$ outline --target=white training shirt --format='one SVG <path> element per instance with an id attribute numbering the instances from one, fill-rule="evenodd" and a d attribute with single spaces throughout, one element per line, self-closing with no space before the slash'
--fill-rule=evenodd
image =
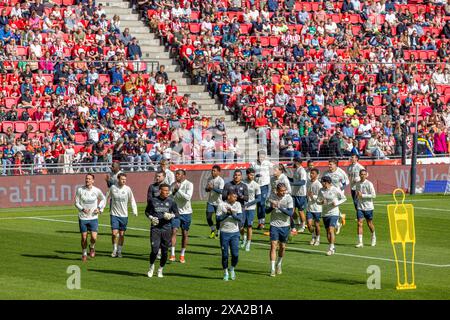
<path id="1" fill-rule="evenodd" d="M 181 183 L 181 185 L 177 192 L 173 197 L 173 198 L 177 205 L 179 210 L 179 214 L 192 214 L 193 210 L 192 209 L 191 203 L 191 199 L 193 195 L 194 188 L 192 183 L 186 179 Z M 175 188 L 176 182 L 172 184 L 172 190 Z"/>
<path id="2" fill-rule="evenodd" d="M 98 218 L 98 215 L 93 213 L 94 210 L 98 208 L 102 213 L 104 209 L 106 204 L 106 199 L 101 190 L 93 185 L 90 190 L 85 186 L 77 188 L 75 200 L 75 205 L 79 211 L 79 220 L 94 220 Z M 86 213 L 82 212 L 83 208 L 89 211 Z"/>
<path id="3" fill-rule="evenodd" d="M 261 194 L 260 186 L 259 185 L 256 181 L 252 180 L 253 181 L 246 180 L 243 182 L 247 185 L 248 193 L 248 202 L 253 202 L 257 197 L 257 196 Z M 249 206 L 244 209 L 246 210 L 255 210 L 256 208 L 256 203 L 254 204 Z"/>
<path id="4" fill-rule="evenodd" d="M 360 191 L 362 194 L 362 199 L 358 198 L 357 205 L 358 210 L 369 211 L 374 210 L 374 206 L 373 201 L 376 197 L 375 187 L 374 189 L 373 183 L 366 179 L 364 182 L 360 181 L 356 183 L 355 188 L 356 192 Z"/>
<path id="5" fill-rule="evenodd" d="M 212 183 L 212 187 L 215 189 L 223 190 L 224 188 L 225 183 L 222 177 L 218 176 L 214 178 L 210 176 L 207 181 L 207 185 Z M 222 193 L 218 193 L 212 190 L 209 192 L 207 204 L 208 203 L 212 205 L 217 206 L 222 202 Z"/>
<path id="6" fill-rule="evenodd" d="M 128 217 L 128 203 L 132 204 L 131 205 L 133 214 L 137 216 L 138 212 L 136 202 L 132 191 L 130 187 L 126 185 L 120 187 L 113 185 L 108 191 L 106 198 L 110 197 L 111 201 L 110 214 L 117 217 Z"/>
<path id="7" fill-rule="evenodd" d="M 335 186 L 331 186 L 330 189 L 320 188 L 319 195 L 317 201 L 318 203 L 322 204 L 322 212 L 324 217 L 335 216 L 339 216 L 339 205 L 346 201 L 346 197 L 344 193 L 341 189 L 336 188 Z"/>
<path id="8" fill-rule="evenodd" d="M 321 213 L 322 211 L 322 205 L 320 205 L 317 201 L 319 194 L 320 190 L 322 189 L 322 185 L 317 178 L 314 182 L 308 181 L 307 186 L 307 193 L 311 192 L 313 196 L 308 196 L 307 199 L 307 212 Z"/>
<path id="9" fill-rule="evenodd" d="M 302 186 L 292 186 L 292 195 L 295 196 L 306 196 L 306 183 L 308 181 L 307 176 L 306 170 L 301 166 L 295 170 L 293 177 L 294 183 L 299 181 L 300 180 L 304 180 L 305 184 Z"/>
<path id="10" fill-rule="evenodd" d="M 345 186 L 349 185 L 349 179 L 345 171 L 338 167 L 334 172 L 332 172 L 328 170 L 325 172 L 323 176 L 328 176 L 330 177 L 332 181 L 332 185 L 342 190 L 344 189 L 343 186 L 345 183 Z"/>
<path id="11" fill-rule="evenodd" d="M 168 184 L 170 187 L 175 181 L 175 176 L 173 172 L 169 169 L 167 169 L 165 170 L 166 176 L 163 182 L 163 183 Z"/>
<path id="12" fill-rule="evenodd" d="M 118 184 L 118 175 L 122 173 L 122 171 L 120 170 L 116 173 L 110 172 L 109 175 L 109 183 L 112 185 L 110 186 L 115 185 L 117 186 Z"/>
<path id="13" fill-rule="evenodd" d="M 351 189 L 351 190 L 355 190 L 356 183 L 360 181 L 360 177 L 359 175 L 360 171 L 364 169 L 364 168 L 361 164 L 357 163 L 355 164 L 351 164 L 347 169 L 347 173 L 349 178 Z"/>
<path id="14" fill-rule="evenodd" d="M 216 217 L 219 217 L 223 215 L 227 215 L 228 209 L 231 209 L 232 214 L 238 214 L 242 213 L 242 208 L 241 204 L 237 201 L 232 205 L 226 201 L 219 204 L 216 214 Z M 239 232 L 239 221 L 235 219 L 230 215 L 228 215 L 228 217 L 221 221 L 220 224 L 220 232 L 231 233 Z"/>
<path id="15" fill-rule="evenodd" d="M 270 161 L 266 160 L 265 160 L 260 163 L 257 162 L 251 163 L 250 167 L 254 169 L 255 171 L 255 175 L 260 176 L 255 178 L 255 181 L 261 186 L 269 185 L 270 183 L 271 175 L 271 171 L 273 167 L 273 165 Z"/>
<path id="16" fill-rule="evenodd" d="M 277 208 L 271 212 L 271 220 L 270 225 L 276 227 L 286 227 L 290 226 L 290 216 L 287 215 Z M 292 197 L 288 194 L 286 194 L 281 198 L 276 194 L 272 194 L 269 198 L 269 200 L 273 200 L 278 201 L 280 207 L 284 209 L 293 209 L 294 207 L 293 201 Z M 270 203 L 269 201 L 269 205 L 270 207 Z"/>
<path id="17" fill-rule="evenodd" d="M 288 178 L 285 174 L 282 173 L 278 178 L 275 178 L 275 176 L 272 176 L 271 179 L 271 193 L 274 194 L 276 193 L 276 189 L 278 184 L 280 183 L 284 183 L 286 186 L 287 190 L 287 194 L 291 194 L 292 192 L 292 191 L 289 179 Z"/>

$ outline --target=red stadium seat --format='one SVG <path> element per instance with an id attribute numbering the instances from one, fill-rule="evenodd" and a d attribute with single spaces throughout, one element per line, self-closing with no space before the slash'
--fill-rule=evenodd
<path id="1" fill-rule="evenodd" d="M 17 133 L 21 133 L 26 131 L 27 127 L 26 123 L 22 121 L 17 121 L 15 122 L 14 123 L 14 131 Z"/>
<path id="2" fill-rule="evenodd" d="M 272 36 L 271 36 L 269 40 L 270 42 L 270 46 L 274 47 L 277 46 L 278 46 L 279 42 L 280 44 L 281 39 L 280 37 Z"/>
<path id="3" fill-rule="evenodd" d="M 2 126 L 2 132 L 6 133 L 8 129 L 8 128 L 12 128 L 14 132 L 14 122 L 10 121 L 3 121 Z"/>
<path id="4" fill-rule="evenodd" d="M 35 121 L 28 121 L 26 124 L 27 127 L 30 126 L 32 127 L 32 132 L 34 133 L 38 131 L 39 131 L 39 123 Z"/>
<path id="5" fill-rule="evenodd" d="M 52 130 L 54 126 L 54 122 L 52 121 L 42 121 L 40 122 L 39 123 L 39 131 L 44 132 L 47 130 Z"/>
<path id="6" fill-rule="evenodd" d="M 263 36 L 260 37 L 261 45 L 263 47 L 268 47 L 270 45 L 270 41 L 269 37 Z"/>
<path id="7" fill-rule="evenodd" d="M 200 25 L 199 23 L 189 23 L 189 28 L 190 32 L 195 34 L 199 34 L 201 30 Z"/>
<path id="8" fill-rule="evenodd" d="M 87 137 L 86 133 L 81 132 L 77 132 L 75 135 L 75 143 L 79 144 L 83 144 L 87 141 Z"/>
<path id="9" fill-rule="evenodd" d="M 17 98 L 16 98 L 9 97 L 5 98 L 5 106 L 7 109 L 12 108 L 12 106 L 18 105 L 17 104 L 19 99 Z"/>

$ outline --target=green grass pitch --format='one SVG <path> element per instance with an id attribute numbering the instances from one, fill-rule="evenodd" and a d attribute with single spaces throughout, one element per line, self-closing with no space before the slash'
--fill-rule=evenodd
<path id="1" fill-rule="evenodd" d="M 366 226 L 364 238 L 366 246 L 356 250 L 356 224 L 354 210 L 350 199 L 342 207 L 342 211 L 347 214 L 347 224 L 337 238 L 337 254 L 330 257 L 325 255 L 327 248 L 325 229 L 322 229 L 321 246 L 311 248 L 309 233 L 298 235 L 290 242 L 283 263 L 283 274 L 273 278 L 269 277 L 269 238 L 256 230 L 251 252 L 240 251 L 236 281 L 223 282 L 222 276 L 219 240 L 210 239 L 204 212 L 206 203 L 194 202 L 194 216 L 186 258 L 187 264 L 170 263 L 166 265 L 164 278 L 147 278 L 149 245 L 149 224 L 143 212 L 144 206 L 139 205 L 139 217 L 130 216 L 123 259 L 110 257 L 111 249 L 109 219 L 107 211 L 100 217 L 99 240 L 96 247 L 98 256 L 83 264 L 80 259 L 80 238 L 75 207 L 57 207 L 0 209 L 0 232 L 1 236 L 0 255 L 0 299 L 225 299 L 275 300 L 280 299 L 450 299 L 450 240 L 447 233 L 450 223 L 450 198 L 440 195 L 423 195 L 408 198 L 415 206 L 416 240 L 416 290 L 397 291 L 395 267 L 389 235 L 386 205 L 392 200 L 392 196 L 379 196 L 376 200 L 375 221 L 378 242 L 376 247 L 370 247 L 370 235 Z M 81 267 L 81 290 L 69 290 L 65 284 L 69 276 L 67 269 L 71 264 Z M 379 266 L 381 273 L 381 289 L 369 290 L 367 286 L 367 268 L 372 265 Z M 181 243 L 180 237 L 177 244 L 177 258 Z"/>

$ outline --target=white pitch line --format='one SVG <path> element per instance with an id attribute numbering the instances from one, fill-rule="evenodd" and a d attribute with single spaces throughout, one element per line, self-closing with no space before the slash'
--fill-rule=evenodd
<path id="1" fill-rule="evenodd" d="M 357 255 L 352 254 L 340 253 L 336 252 L 335 255 L 347 256 L 350 257 L 366 259 L 378 260 L 391 262 L 395 262 L 395 260 L 391 259 L 376 257 Z M 326 254 L 326 251 L 314 250 L 310 249 L 306 249 L 294 247 L 289 247 L 289 246 L 285 248 L 288 250 L 302 251 L 304 252 L 321 253 Z M 423 263 L 419 262 L 415 262 L 414 264 L 434 267 L 443 268 L 450 267 L 450 263 L 449 265 L 442 265 Z M 270 247 L 270 245 L 267 244 L 257 243 L 254 242 L 253 244 Z M 410 261 L 405 261 L 409 264 L 413 263 Z"/>
<path id="2" fill-rule="evenodd" d="M 347 256 L 349 257 L 365 259 L 378 260 L 382 261 L 395 262 L 395 260 L 391 259 L 376 257 L 358 255 L 342 253 L 335 253 L 335 255 Z M 38 217 L 32 219 L 38 220 L 54 222 L 60 222 L 65 223 L 78 224 L 78 221 L 69 221 L 65 220 L 53 219 Z M 306 252 L 321 253 L 325 254 L 325 251 L 306 249 L 295 247 L 287 247 L 288 250 L 293 250 Z M 416 265 L 420 265 L 441 268 L 445 268 L 450 267 L 450 264 L 448 265 L 428 264 L 430 263 L 415 262 Z M 132 230 L 149 232 L 149 229 L 137 228 L 130 227 L 126 229 Z M 252 243 L 256 245 L 269 247 L 270 245 L 266 244 L 258 243 Z M 106 227 L 110 228 L 110 225 L 104 224 L 99 224 L 99 226 Z M 413 262 L 407 261 L 407 263 L 411 264 Z"/>
<path id="3" fill-rule="evenodd" d="M 65 215 L 57 215 L 39 216 L 27 216 L 9 217 L 0 217 L 0 220 L 7 220 L 24 219 L 28 219 L 43 218 L 60 217 L 77 217 L 78 215 L 71 214 L 67 214 Z"/>

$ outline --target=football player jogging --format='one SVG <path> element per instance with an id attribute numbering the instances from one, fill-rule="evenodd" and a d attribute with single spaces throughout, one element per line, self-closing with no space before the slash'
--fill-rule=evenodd
<path id="1" fill-rule="evenodd" d="M 261 200 L 257 204 L 258 230 L 263 230 L 265 226 L 265 217 L 266 213 L 265 211 L 266 207 L 266 202 L 269 195 L 269 191 L 271 172 L 273 168 L 273 164 L 268 160 L 266 158 L 266 151 L 258 151 L 257 158 L 256 162 L 251 163 L 250 167 L 255 170 L 255 181 L 259 184 L 261 192 Z"/>
<path id="2" fill-rule="evenodd" d="M 310 179 L 310 173 L 313 168 L 315 168 L 313 160 L 312 161 L 311 159 L 307 161 L 307 166 L 305 170 L 307 174 L 307 183 Z"/>
<path id="3" fill-rule="evenodd" d="M 107 194 L 106 199 L 111 199 L 110 216 L 111 227 L 112 231 L 113 247 L 112 257 L 122 257 L 122 250 L 124 243 L 124 235 L 127 228 L 128 220 L 128 203 L 130 203 L 134 216 L 138 216 L 138 212 L 136 202 L 132 191 L 130 187 L 126 185 L 127 177 L 125 173 L 120 173 L 118 176 L 118 185 L 112 185 Z"/>
<path id="4" fill-rule="evenodd" d="M 357 155 L 352 155 L 350 159 L 351 163 L 347 168 L 347 172 L 350 182 L 351 189 L 351 193 L 355 209 L 355 210 L 359 210 L 357 208 L 357 203 L 356 190 L 355 192 L 356 185 L 360 180 L 360 176 L 359 174 L 361 170 L 366 169 L 358 162 L 359 160 L 359 156 Z"/>
<path id="5" fill-rule="evenodd" d="M 329 170 L 325 171 L 324 176 L 330 176 L 333 186 L 344 192 L 345 187 L 350 183 L 349 179 L 345 171 L 338 167 L 338 159 L 334 158 L 334 159 L 329 160 L 329 166 L 328 164 Z M 342 226 L 346 224 L 346 215 L 339 211 L 339 217 L 341 221 L 340 223 L 339 218 L 336 225 L 336 234 L 339 234 Z"/>
<path id="6" fill-rule="evenodd" d="M 234 190 L 230 190 L 227 194 L 227 199 L 219 204 L 216 215 L 220 225 L 220 240 L 222 255 L 222 265 L 224 272 L 223 280 L 228 282 L 229 278 L 234 281 L 236 277 L 235 268 L 237 266 L 239 253 L 240 226 L 242 211 L 241 203 L 237 201 L 238 197 Z M 231 266 L 229 270 L 228 269 L 229 251 L 231 251 Z"/>
<path id="7" fill-rule="evenodd" d="M 270 232 L 270 238 L 271 242 L 270 255 L 271 269 L 270 276 L 274 277 L 275 276 L 282 273 L 281 267 L 290 231 L 290 220 L 293 214 L 294 206 L 293 199 L 287 192 L 287 186 L 283 183 L 279 183 L 276 187 L 276 191 L 272 193 L 269 199 L 270 205 L 268 209 L 268 213 L 271 213 Z M 278 258 L 276 262 L 277 252 L 277 246 L 278 248 Z"/>
<path id="8" fill-rule="evenodd" d="M 372 182 L 366 179 L 368 175 L 367 170 L 363 169 L 359 173 L 360 177 L 360 181 L 356 182 L 355 190 L 356 196 L 358 200 L 357 203 L 357 211 L 358 227 L 357 231 L 358 237 L 358 242 L 356 246 L 358 248 L 363 248 L 363 219 L 366 219 L 367 224 L 372 235 L 371 240 L 371 246 L 376 246 L 376 241 L 375 228 L 373 222 L 373 216 L 374 206 L 373 201 L 376 197 L 375 189 Z"/>
<path id="9" fill-rule="evenodd" d="M 87 261 L 87 238 L 88 230 L 91 234 L 90 243 L 90 252 L 89 254 L 91 258 L 95 258 L 95 246 L 97 238 L 98 228 L 98 214 L 102 213 L 106 204 L 106 199 L 101 190 L 94 186 L 95 178 L 93 174 L 87 174 L 85 177 L 85 185 L 77 189 L 75 199 L 75 205 L 79 212 L 79 227 L 81 235 L 82 259 L 83 262 Z"/>
<path id="10" fill-rule="evenodd" d="M 323 186 L 320 190 L 317 200 L 317 204 L 322 205 L 322 213 L 324 225 L 327 231 L 327 236 L 329 244 L 329 249 L 327 253 L 328 256 L 335 254 L 335 233 L 336 227 L 339 217 L 339 205 L 345 202 L 346 198 L 342 190 L 332 185 L 332 181 L 329 176 L 325 176 L 321 178 L 322 186 Z"/>
<path id="11" fill-rule="evenodd" d="M 154 181 L 153 183 L 149 185 L 147 193 L 147 202 L 151 201 L 151 199 L 159 196 L 160 190 L 160 185 L 163 184 L 166 178 L 166 173 L 163 171 L 157 171 L 154 177 Z"/>
<path id="12" fill-rule="evenodd" d="M 155 174 L 153 183 L 149 185 L 147 193 L 147 203 L 149 203 L 154 198 L 158 197 L 160 193 L 160 185 L 163 184 L 166 179 L 166 172 L 161 170 Z M 161 257 L 161 250 L 159 250 L 157 257 L 159 260 Z"/>
<path id="13" fill-rule="evenodd" d="M 255 216 L 256 210 L 256 205 L 261 199 L 261 192 L 259 184 L 255 182 L 255 170 L 252 168 L 248 168 L 246 171 L 246 180 L 243 182 L 247 185 L 248 193 L 248 200 L 243 211 L 243 215 L 242 219 L 243 223 L 243 227 L 241 230 L 241 235 L 243 236 L 243 240 L 241 248 L 245 248 L 246 251 L 250 251 L 251 242 L 252 238 L 252 233 L 253 221 Z M 245 233 L 245 228 L 247 229 Z"/>
<path id="14" fill-rule="evenodd" d="M 293 218 L 291 224 L 291 235 L 297 235 L 297 230 L 295 227 L 295 219 L 297 219 L 297 222 L 300 227 L 299 232 L 303 233 L 305 229 L 305 223 L 306 219 L 304 210 L 306 209 L 307 203 L 306 191 L 307 175 L 306 171 L 302 165 L 302 160 L 298 157 L 294 159 L 294 173 L 293 178 L 291 183 L 292 189 L 292 194 L 294 202 L 294 212 Z M 297 208 L 297 213 L 295 210 Z"/>
<path id="15" fill-rule="evenodd" d="M 170 186 L 166 184 L 162 184 L 159 186 L 160 192 L 159 196 L 151 199 L 147 204 L 145 211 L 146 216 L 150 219 L 151 224 L 150 231 L 151 246 L 150 261 L 150 267 L 148 273 L 147 272 L 148 277 L 153 277 L 155 265 L 155 263 L 159 249 L 161 248 L 161 257 L 157 275 L 161 278 L 163 277 L 163 269 L 167 261 L 168 254 L 168 250 L 171 245 L 172 231 L 172 225 L 171 220 L 179 216 L 178 208 L 174 200 L 169 197 L 170 193 Z"/>
<path id="16" fill-rule="evenodd" d="M 192 211 L 191 201 L 193 194 L 194 188 L 192 183 L 186 179 L 186 172 L 182 169 L 178 169 L 175 174 L 175 182 L 171 185 L 172 192 L 172 196 L 177 205 L 180 216 L 172 220 L 172 240 L 171 255 L 169 260 L 173 262 L 176 261 L 175 252 L 177 231 L 181 226 L 182 234 L 182 241 L 180 259 L 180 263 L 185 263 L 185 254 L 188 243 L 188 234 L 192 219 Z"/>
<path id="17" fill-rule="evenodd" d="M 225 184 L 222 194 L 222 201 L 226 201 L 228 198 L 228 192 L 232 192 L 236 193 L 237 197 L 237 201 L 241 204 L 241 208 L 245 208 L 245 203 L 249 201 L 248 187 L 242 180 L 242 171 L 236 168 L 233 175 L 233 180 Z M 242 220 L 239 224 L 239 228 L 243 230 L 243 223 Z"/>
<path id="18" fill-rule="evenodd" d="M 210 238 L 214 240 L 217 236 L 216 231 L 216 227 L 218 227 L 218 223 L 214 224 L 212 217 L 215 212 L 216 214 L 218 205 L 221 203 L 222 199 L 221 200 L 223 189 L 225 184 L 223 178 L 220 176 L 221 172 L 221 168 L 217 165 L 213 165 L 211 172 L 211 177 L 208 178 L 207 185 L 205 191 L 209 193 L 208 198 L 206 209 L 206 217 L 208 225 L 211 229 Z"/>
<path id="19" fill-rule="evenodd" d="M 117 187 L 118 183 L 118 175 L 122 172 L 120 168 L 120 162 L 116 161 L 115 160 L 112 164 L 110 173 L 105 175 L 105 178 L 107 185 L 108 188 L 111 188 L 111 186 L 116 185 Z"/>
<path id="20" fill-rule="evenodd" d="M 286 187 L 286 192 L 291 195 L 292 191 L 289 179 L 286 174 L 286 169 L 284 165 L 283 164 L 279 164 L 274 167 L 273 171 L 273 175 L 271 177 L 271 194 L 276 194 L 277 192 L 277 186 L 279 183 L 283 183 Z"/>
<path id="21" fill-rule="evenodd" d="M 318 179 L 320 171 L 316 168 L 312 168 L 310 171 L 310 179 L 307 184 L 307 216 L 306 214 L 307 222 L 307 226 L 312 235 L 312 238 L 309 245 L 320 246 L 320 223 L 321 217 L 322 207 L 317 201 L 322 185 Z"/>
<path id="22" fill-rule="evenodd" d="M 122 172 L 120 168 L 120 162 L 116 161 L 114 161 L 111 166 L 111 171 L 110 173 L 105 175 L 105 180 L 107 184 L 108 190 L 113 186 L 117 186 L 118 184 L 118 177 Z M 117 251 L 117 246 L 119 234 L 117 232 L 115 235 L 113 231 L 112 238 L 112 246 L 116 248 L 116 253 Z M 110 213 L 111 211 L 112 201 L 110 198 Z"/>
<path id="23" fill-rule="evenodd" d="M 165 159 L 162 159 L 160 162 L 160 171 L 166 172 L 165 173 L 165 178 L 164 183 L 169 185 L 170 187 L 175 181 L 175 177 L 174 173 L 170 170 L 170 166 L 169 162 Z"/>

